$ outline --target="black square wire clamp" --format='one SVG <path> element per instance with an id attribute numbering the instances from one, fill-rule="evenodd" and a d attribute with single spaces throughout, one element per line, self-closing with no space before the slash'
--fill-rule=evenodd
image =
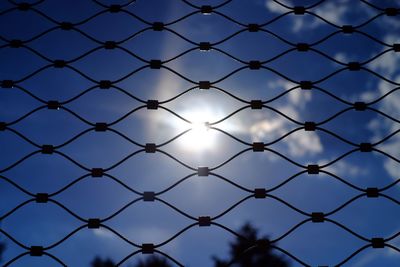
<path id="1" fill-rule="evenodd" d="M 310 47 L 309 44 L 305 43 L 298 43 L 296 46 L 297 51 L 303 52 L 308 51 Z"/>
<path id="2" fill-rule="evenodd" d="M 323 212 L 313 212 L 311 215 L 312 222 L 317 223 L 319 223 L 324 222 L 325 218 L 325 216 Z"/>
<path id="3" fill-rule="evenodd" d="M 64 68 L 67 64 L 68 63 L 64 60 L 57 60 L 53 61 L 53 66 L 56 68 Z"/>
<path id="4" fill-rule="evenodd" d="M 393 50 L 396 52 L 400 52 L 400 43 L 397 43 L 393 44 Z"/>
<path id="5" fill-rule="evenodd" d="M 385 246 L 385 240 L 382 238 L 372 238 L 371 240 L 372 248 L 384 248 Z"/>
<path id="6" fill-rule="evenodd" d="M 300 88 L 303 89 L 307 90 L 312 89 L 313 85 L 314 84 L 310 81 L 300 81 Z"/>
<path id="7" fill-rule="evenodd" d="M 142 254 L 153 254 L 154 252 L 154 248 L 155 250 L 154 244 L 150 243 L 144 243 L 144 245 L 143 243 L 141 247 L 142 251 Z"/>
<path id="8" fill-rule="evenodd" d="M 29 252 L 30 256 L 42 256 L 44 254 L 44 250 L 42 246 L 31 246 Z"/>
<path id="9" fill-rule="evenodd" d="M 306 9 L 304 6 L 295 6 L 293 10 L 294 12 L 294 14 L 299 15 L 303 15 L 305 13 Z"/>
<path id="10" fill-rule="evenodd" d="M 200 41 L 199 46 L 200 51 L 207 51 L 211 50 L 211 44 L 208 42 L 201 42 Z"/>
<path id="11" fill-rule="evenodd" d="M 53 154 L 54 150 L 54 146 L 52 145 L 42 145 L 41 153 L 44 154 Z"/>
<path id="12" fill-rule="evenodd" d="M 367 108 L 367 104 L 364 102 L 355 102 L 353 105 L 354 109 L 357 111 L 365 111 Z"/>
<path id="13" fill-rule="evenodd" d="M 154 110 L 158 109 L 159 104 L 158 100 L 148 100 L 147 103 L 147 109 Z"/>
<path id="14" fill-rule="evenodd" d="M 211 220 L 210 216 L 200 216 L 198 219 L 198 223 L 200 227 L 209 226 L 211 225 Z"/>
<path id="15" fill-rule="evenodd" d="M 263 152 L 265 148 L 265 144 L 262 142 L 253 142 L 252 147 L 253 152 Z"/>
<path id="16" fill-rule="evenodd" d="M 348 34 L 349 34 L 353 33 L 355 29 L 354 28 L 352 25 L 343 25 L 341 28 L 343 33 Z"/>
<path id="17" fill-rule="evenodd" d="M 102 132 L 107 131 L 108 127 L 108 124 L 107 123 L 99 122 L 100 123 L 96 123 L 95 126 L 95 131 L 98 132 Z"/>
<path id="18" fill-rule="evenodd" d="M 109 80 L 102 80 L 97 84 L 99 84 L 99 88 L 102 89 L 108 89 L 112 86 L 112 82 Z"/>
<path id="19" fill-rule="evenodd" d="M 366 191 L 366 196 L 369 198 L 375 198 L 379 197 L 379 189 L 377 188 L 367 188 Z"/>
<path id="20" fill-rule="evenodd" d="M 385 14 L 388 16 L 397 16 L 399 13 L 399 9 L 395 8 L 386 8 L 385 10 Z"/>
<path id="21" fill-rule="evenodd" d="M 91 176 L 94 177 L 102 177 L 104 174 L 104 170 L 101 168 L 92 168 L 91 171 Z"/>
<path id="22" fill-rule="evenodd" d="M 347 65 L 348 69 L 351 71 L 359 71 L 361 68 L 361 66 L 359 62 L 349 62 Z"/>
<path id="23" fill-rule="evenodd" d="M 253 60 L 255 61 L 250 61 L 249 64 L 248 63 L 250 69 L 253 70 L 257 70 L 261 68 L 262 66 L 262 65 L 260 61 Z"/>
<path id="24" fill-rule="evenodd" d="M 162 64 L 161 60 L 151 60 L 149 64 L 150 64 L 150 68 L 153 69 L 160 69 L 162 65 Z"/>
<path id="25" fill-rule="evenodd" d="M 266 198 L 266 189 L 262 188 L 256 188 L 254 191 L 254 197 L 258 199 L 261 199 Z"/>
<path id="26" fill-rule="evenodd" d="M 30 9 L 32 5 L 29 3 L 23 2 L 18 4 L 18 9 L 21 11 L 28 11 Z"/>
<path id="27" fill-rule="evenodd" d="M 108 9 L 110 13 L 116 13 L 121 11 L 121 5 L 113 4 L 114 5 L 110 5 Z"/>
<path id="28" fill-rule="evenodd" d="M 23 46 L 23 44 L 22 40 L 14 39 L 15 40 L 11 40 L 9 43 L 9 46 L 12 48 L 19 48 Z"/>
<path id="29" fill-rule="evenodd" d="M 156 144 L 154 143 L 147 143 L 146 145 L 145 143 L 145 148 L 144 148 L 146 153 L 155 153 L 156 151 Z"/>
<path id="30" fill-rule="evenodd" d="M 47 102 L 47 108 L 53 110 L 58 110 L 61 106 L 59 102 L 54 100 L 51 100 Z"/>
<path id="31" fill-rule="evenodd" d="M 256 24 L 248 24 L 248 28 L 247 26 L 249 32 L 258 32 L 260 29 L 261 28 L 260 25 Z"/>
<path id="32" fill-rule="evenodd" d="M 320 167 L 318 167 L 320 166 L 315 164 L 311 164 L 307 166 L 307 170 L 308 174 L 319 174 Z"/>
<path id="33" fill-rule="evenodd" d="M 0 131 L 5 131 L 7 127 L 7 124 L 4 122 L 0 122 Z"/>
<path id="34" fill-rule="evenodd" d="M 304 127 L 305 131 L 315 131 L 316 129 L 316 124 L 315 122 L 311 122 L 309 121 L 304 123 Z"/>
<path id="35" fill-rule="evenodd" d="M 111 50 L 116 48 L 117 47 L 117 43 L 114 41 L 106 41 L 104 44 L 104 48 L 108 50 Z"/>
<path id="36" fill-rule="evenodd" d="M 90 229 L 96 229 L 100 228 L 100 226 L 101 222 L 99 218 L 90 218 L 89 220 L 88 218 L 88 223 L 87 227 Z"/>
<path id="37" fill-rule="evenodd" d="M 49 195 L 46 193 L 37 193 L 35 197 L 36 204 L 37 203 L 47 203 L 49 198 Z"/>
<path id="38" fill-rule="evenodd" d="M 68 22 L 62 22 L 60 24 L 59 23 L 60 29 L 68 31 L 68 30 L 72 30 L 74 26 L 72 23 Z"/>
<path id="39" fill-rule="evenodd" d="M 143 201 L 150 202 L 151 202 L 155 200 L 155 192 L 149 191 L 147 191 L 143 193 Z"/>
<path id="40" fill-rule="evenodd" d="M 253 109 L 261 109 L 263 108 L 263 104 L 262 100 L 251 100 L 250 105 L 252 110 Z"/>
<path id="41" fill-rule="evenodd" d="M 198 85 L 199 87 L 199 89 L 210 89 L 211 85 L 210 81 L 199 81 Z"/>
<path id="42" fill-rule="evenodd" d="M 14 81 L 10 80 L 2 80 L 1 83 L 1 87 L 4 88 L 12 88 L 14 85 Z"/>
<path id="43" fill-rule="evenodd" d="M 371 152 L 373 149 L 373 147 L 371 143 L 361 143 L 359 146 L 361 152 Z"/>
<path id="44" fill-rule="evenodd" d="M 197 175 L 200 176 L 208 176 L 209 174 L 209 168 L 207 167 L 198 167 L 197 171 Z"/>
<path id="45" fill-rule="evenodd" d="M 164 28 L 164 23 L 160 22 L 154 22 L 152 25 L 152 29 L 155 31 L 162 31 Z"/>
<path id="46" fill-rule="evenodd" d="M 205 15 L 211 14 L 213 10 L 212 6 L 208 5 L 205 5 L 201 6 L 200 10 L 202 14 L 207 14 Z"/>

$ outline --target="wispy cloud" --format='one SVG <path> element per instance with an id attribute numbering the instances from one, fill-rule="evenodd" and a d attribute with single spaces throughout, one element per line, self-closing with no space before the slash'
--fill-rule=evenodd
<path id="1" fill-rule="evenodd" d="M 369 68 L 394 81 L 400 82 L 400 56 L 391 52 L 375 60 L 369 64 Z M 369 128 L 373 133 L 372 141 L 378 141 L 389 134 L 399 129 L 399 124 L 389 119 L 382 119 L 382 116 L 378 115 L 369 122 Z M 382 100 L 377 104 L 378 109 L 385 113 L 390 115 L 395 118 L 400 118 L 400 94 L 395 92 Z M 363 94 L 362 97 L 365 101 L 371 100 L 385 94 L 396 87 L 382 80 L 380 80 L 377 84 L 375 91 L 370 91 Z M 395 157 L 400 158 L 400 136 L 396 135 L 391 138 L 379 146 L 379 148 Z M 384 160 L 384 167 L 388 174 L 396 179 L 399 178 L 400 168 L 399 164 L 388 158 Z M 383 40 L 387 43 L 394 43 L 400 41 L 399 37 L 389 33 Z"/>
<path id="2" fill-rule="evenodd" d="M 340 0 L 333 2 L 327 2 L 320 5 L 312 9 L 313 12 L 327 20 L 337 25 L 341 25 L 345 24 L 345 18 L 350 8 L 345 4 L 349 0 Z M 322 25 L 326 25 L 326 22 L 314 16 L 298 17 L 291 16 L 293 25 L 291 28 L 293 32 L 298 32 L 302 30 L 309 29 L 314 29 Z M 273 13 L 281 14 L 289 10 L 273 1 L 268 0 L 264 3 L 267 10 Z M 295 5 L 290 1 L 285 1 L 286 5 L 293 6 Z"/>
<path id="3" fill-rule="evenodd" d="M 326 171 L 328 171 L 345 179 L 350 178 L 356 178 L 362 176 L 368 175 L 368 171 L 364 168 L 360 167 L 343 159 L 339 161 L 338 161 L 331 165 L 325 168 Z M 326 159 L 318 162 L 319 165 L 323 165 L 326 164 L 332 160 L 326 160 Z"/>
<path id="4" fill-rule="evenodd" d="M 271 1 L 267 0 L 265 3 L 266 8 L 271 12 L 274 13 L 283 13 L 288 11 L 288 9 L 284 7 L 273 1 Z"/>
<path id="5" fill-rule="evenodd" d="M 369 264 L 373 261 L 375 261 L 381 257 L 385 255 L 391 257 L 400 258 L 400 256 L 398 252 L 392 249 L 388 248 L 383 253 L 377 250 L 372 250 L 367 253 L 361 254 L 363 256 L 359 256 L 356 262 L 351 266 L 356 267 L 360 267 L 367 266 L 367 264 Z M 393 245 L 397 247 L 400 245 L 400 239 L 396 238 L 389 243 Z M 396 234 L 400 231 L 400 229 L 397 229 L 397 230 L 388 235 L 388 236 L 392 236 Z"/>
<path id="6" fill-rule="evenodd" d="M 243 134 L 248 134 L 253 141 L 263 141 L 268 137 L 269 140 L 277 139 L 293 129 L 293 122 L 292 122 L 278 114 L 274 113 L 269 113 L 258 118 L 256 114 L 249 122 L 243 121 L 238 129 Z M 293 133 L 281 141 L 288 155 L 294 157 L 300 157 L 306 155 L 314 155 L 323 152 L 323 146 L 318 135 L 314 132 Z M 287 99 L 284 103 L 276 107 L 279 111 L 296 120 L 300 120 L 301 116 L 300 115 L 306 104 L 312 97 L 311 92 L 300 90 L 295 90 L 286 95 Z M 287 90 L 295 86 L 293 83 L 279 79 L 279 80 L 272 81 L 267 84 L 267 88 L 273 88 L 283 90 L 281 91 Z"/>
<path id="7" fill-rule="evenodd" d="M 387 77 L 391 77 L 396 74 L 399 70 L 400 62 L 400 56 L 399 56 L 395 54 L 394 56 L 393 52 L 389 52 L 379 57 L 367 65 L 371 68 L 371 69 L 378 72 Z M 400 39 L 398 35 L 393 34 L 389 34 L 384 37 L 383 42 L 390 44 L 399 43 Z M 388 49 L 388 47 L 385 47 L 381 50 L 383 51 Z"/>

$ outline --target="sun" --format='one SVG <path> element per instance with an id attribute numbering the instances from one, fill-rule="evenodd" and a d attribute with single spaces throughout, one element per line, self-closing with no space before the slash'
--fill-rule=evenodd
<path id="1" fill-rule="evenodd" d="M 182 127 L 182 125 L 178 128 L 185 129 L 191 129 L 179 138 L 179 141 L 177 141 L 182 149 L 187 151 L 198 152 L 208 151 L 214 149 L 216 145 L 216 135 L 214 131 L 210 127 L 210 123 L 218 120 L 218 112 L 207 107 L 202 107 L 204 108 L 193 110 L 183 110 L 181 113 L 184 118 L 191 122 Z"/>

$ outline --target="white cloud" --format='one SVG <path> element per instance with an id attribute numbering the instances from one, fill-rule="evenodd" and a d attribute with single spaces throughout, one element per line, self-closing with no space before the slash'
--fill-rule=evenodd
<path id="1" fill-rule="evenodd" d="M 349 0 L 342 0 L 334 2 L 327 2 L 320 5 L 312 9 L 312 13 L 313 12 L 331 22 L 338 25 L 342 25 L 346 23 L 344 19 L 349 9 L 344 3 Z M 326 25 L 326 23 L 320 19 L 313 16 L 297 17 L 291 16 L 293 24 L 292 29 L 293 32 L 298 32 L 305 29 L 313 29 L 317 27 L 322 25 Z M 275 2 L 270 0 L 266 0 L 265 5 L 268 10 L 273 13 L 281 14 L 289 11 L 290 10 L 280 5 Z M 289 6 L 294 6 L 292 2 L 286 1 L 285 3 Z"/>
<path id="2" fill-rule="evenodd" d="M 275 132 L 276 132 L 283 128 L 284 124 L 285 124 L 283 120 L 274 118 L 276 119 L 264 120 L 262 120 L 257 122 L 250 126 L 249 131 L 252 136 L 253 141 L 257 141 L 262 140 L 269 134 Z"/>
<path id="3" fill-rule="evenodd" d="M 358 258 L 356 262 L 351 266 L 356 267 L 363 267 L 370 263 L 372 261 L 376 259 L 380 255 L 378 251 L 377 253 L 377 250 L 372 250 L 368 253 L 362 254 L 362 256 Z"/>
<path id="4" fill-rule="evenodd" d="M 398 68 L 398 67 L 400 63 L 400 56 L 392 55 L 394 54 L 389 52 L 380 57 L 369 64 L 368 63 L 368 67 L 372 70 L 376 71 L 386 77 L 388 77 L 394 74 Z"/>
<path id="5" fill-rule="evenodd" d="M 338 52 L 340 53 L 336 53 L 334 56 L 334 60 L 335 58 L 336 60 L 341 62 L 344 63 L 350 62 L 350 60 L 347 54 L 346 54 L 342 52 Z M 332 63 L 335 65 L 338 63 Z"/>
<path id="6" fill-rule="evenodd" d="M 286 143 L 289 149 L 289 155 L 299 157 L 307 154 L 313 155 L 319 153 L 323 152 L 323 147 L 318 135 L 314 132 L 308 132 L 305 134 L 300 134 L 302 135 L 297 134 L 289 136 L 287 139 Z"/>
<path id="7" fill-rule="evenodd" d="M 393 30 L 397 31 L 400 27 L 400 24 L 397 18 L 398 17 L 395 17 L 383 16 L 382 21 L 385 22 L 380 25 L 384 24 L 382 25 L 386 25 L 382 27 L 388 27 L 388 26 Z"/>
<path id="8" fill-rule="evenodd" d="M 350 2 L 349 0 L 337 0 L 335 1 L 327 1 L 311 9 L 311 11 L 322 17 L 332 23 L 337 25 L 354 24 L 354 18 L 365 17 L 365 20 L 356 23 L 361 23 L 374 16 L 377 15 L 377 11 L 365 4 L 359 2 L 357 6 L 350 5 L 357 1 Z M 306 29 L 314 29 L 327 23 L 313 16 L 290 16 L 292 25 L 292 31 L 296 33 Z M 391 31 L 396 34 L 400 26 L 397 17 L 384 16 L 379 18 L 379 23 L 374 24 L 382 28 L 386 31 Z M 265 6 L 268 11 L 277 14 L 281 14 L 290 10 L 271 0 L 265 0 Z M 292 7 L 296 5 L 291 1 L 286 0 L 284 3 Z M 361 12 L 363 16 L 350 14 L 354 11 Z"/>
<path id="9" fill-rule="evenodd" d="M 388 53 L 383 56 L 379 57 L 368 65 L 370 69 L 375 71 L 387 78 L 400 83 L 400 56 L 393 53 Z M 368 127 L 373 133 L 372 141 L 375 142 L 399 129 L 399 124 L 389 119 L 385 119 L 380 115 L 376 115 L 378 116 L 370 121 Z M 396 92 L 381 100 L 377 105 L 377 108 L 381 111 L 395 118 L 400 118 L 400 94 Z M 400 158 L 400 136 L 396 135 L 377 147 L 397 158 Z M 378 97 L 385 94 L 397 86 L 395 86 L 382 80 L 378 82 L 376 92 L 366 92 L 361 96 L 366 100 Z M 400 178 L 400 165 L 396 162 L 386 157 L 383 164 L 385 169 L 389 175 L 396 179 Z M 389 34 L 384 38 L 384 42 L 389 43 L 399 42 L 399 37 Z"/>
<path id="10" fill-rule="evenodd" d="M 363 92 L 360 96 L 360 99 L 365 102 L 369 102 L 373 101 L 379 97 L 380 96 L 378 92 L 376 91 L 367 91 Z"/>
<path id="11" fill-rule="evenodd" d="M 292 122 L 278 114 L 272 113 L 269 115 L 265 115 L 261 118 L 255 117 L 256 122 L 250 121 L 251 125 L 246 125 L 245 121 L 240 129 L 241 129 L 241 133 L 246 133 L 250 135 L 253 141 L 261 141 L 267 138 L 272 141 L 282 136 L 291 130 L 294 126 Z M 323 147 L 319 137 L 315 132 L 303 132 L 305 131 L 291 134 L 280 142 L 285 146 L 286 146 L 288 155 L 294 157 L 298 157 L 306 155 L 314 155 L 323 151 Z M 300 120 L 300 112 L 304 107 L 306 103 L 310 101 L 312 97 L 311 92 L 298 89 L 289 92 L 286 96 L 287 102 L 276 108 L 282 113 L 296 120 Z M 268 83 L 266 87 L 278 89 L 287 90 L 295 86 L 290 82 L 282 80 L 276 80 Z"/>
<path id="12" fill-rule="evenodd" d="M 381 74 L 386 77 L 390 77 L 399 71 L 400 61 L 400 55 L 397 53 L 395 53 L 391 51 L 379 57 L 367 65 L 372 70 L 379 72 Z M 390 44 L 398 43 L 400 42 L 400 38 L 396 35 L 392 34 L 389 34 L 384 37 L 383 42 Z M 385 47 L 380 51 L 388 50 L 387 49 L 389 48 Z"/>
<path id="13" fill-rule="evenodd" d="M 393 156 L 397 158 L 400 158 L 400 136 L 396 136 L 389 140 L 391 141 L 386 142 L 382 145 L 379 146 L 380 149 Z M 396 179 L 400 178 L 400 164 L 397 162 L 393 160 L 389 159 L 385 159 L 384 162 L 384 167 L 388 174 L 392 176 L 392 177 Z"/>
<path id="14" fill-rule="evenodd" d="M 311 91 L 306 91 L 298 89 L 296 89 L 287 94 L 288 99 L 290 104 L 296 106 L 300 106 L 298 107 L 303 108 L 307 102 L 311 100 L 312 95 Z M 289 81 L 279 79 L 277 80 L 268 82 L 267 85 L 268 88 L 272 88 L 279 89 L 283 91 L 285 90 L 286 91 L 295 86 L 297 85 Z M 292 115 L 295 115 L 296 112 L 292 112 Z M 286 111 L 290 112 L 292 111 L 288 110 Z"/>
<path id="15" fill-rule="evenodd" d="M 382 119 L 380 115 L 377 115 L 381 118 L 377 118 L 371 121 L 369 125 L 371 130 L 375 131 L 374 132 L 373 140 L 376 141 L 381 140 L 385 136 L 399 129 L 399 124 L 388 119 Z M 392 94 L 391 96 L 387 97 L 383 100 L 379 106 L 379 110 L 383 111 L 391 116 L 396 118 L 400 118 L 400 94 Z M 384 151 L 397 158 L 400 158 L 400 135 L 396 135 L 391 138 L 377 147 Z M 396 179 L 400 177 L 400 164 L 388 158 L 384 160 L 384 165 L 385 169 L 392 177 Z"/>
<path id="16" fill-rule="evenodd" d="M 313 10 L 316 14 L 322 17 L 328 21 L 334 24 L 339 25 L 343 25 L 346 23 L 345 18 L 347 12 L 348 12 L 349 8 L 345 4 L 346 0 L 342 0 L 340 1 L 332 2 L 328 2 L 318 6 L 318 7 Z M 326 23 L 319 19 L 315 18 L 312 25 L 314 28 L 321 25 Z"/>
<path id="17" fill-rule="evenodd" d="M 241 133 L 249 134 L 254 142 L 265 140 L 268 136 L 268 140 L 272 141 L 282 136 L 288 132 L 293 128 L 293 123 L 284 118 L 279 115 L 273 115 L 269 118 L 261 120 L 247 127 L 243 125 Z M 288 136 L 279 142 L 285 146 L 286 146 L 288 155 L 294 157 L 299 157 L 307 154 L 312 155 L 323 152 L 323 147 L 319 137 L 315 132 L 300 132 L 294 133 Z M 283 112 L 281 108 L 279 109 Z"/>
<path id="18" fill-rule="evenodd" d="M 115 239 L 115 234 L 108 230 L 104 228 L 100 228 L 98 229 L 94 229 L 93 233 L 97 236 L 108 239 Z"/>
<path id="19" fill-rule="evenodd" d="M 274 13 L 284 13 L 290 10 L 284 7 L 273 1 L 267 0 L 265 3 L 266 8 L 271 12 Z"/>
<path id="20" fill-rule="evenodd" d="M 324 168 L 324 170 L 337 175 L 342 178 L 346 179 L 347 178 L 355 178 L 360 176 L 364 176 L 368 174 L 367 170 L 360 167 L 349 162 L 344 159 L 343 159 L 339 161 L 338 161 L 333 164 L 328 166 L 329 167 Z M 329 160 L 327 159 L 323 159 L 319 161 L 318 160 L 318 165 L 325 165 L 335 159 L 333 158 Z"/>
<path id="21" fill-rule="evenodd" d="M 368 173 L 366 169 L 360 168 L 360 167 L 343 160 L 341 160 L 330 166 L 326 169 L 340 176 L 347 177 L 345 176 L 356 177 L 363 175 L 365 175 Z"/>
<path id="22" fill-rule="evenodd" d="M 360 254 L 360 256 L 353 266 L 354 267 L 361 267 L 365 266 L 371 262 L 382 256 L 382 254 L 376 250 L 372 250 L 368 253 Z M 387 249 L 383 252 L 387 255 L 391 257 L 395 257 L 400 258 L 400 256 L 398 252 L 392 249 Z M 389 243 L 396 247 L 399 247 L 400 243 L 400 240 L 397 238 L 393 240 Z M 400 229 L 396 230 L 387 236 L 392 236 L 396 234 L 400 231 Z"/>

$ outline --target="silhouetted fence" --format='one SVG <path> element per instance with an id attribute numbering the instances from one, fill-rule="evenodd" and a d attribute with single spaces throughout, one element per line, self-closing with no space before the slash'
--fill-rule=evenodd
<path id="1" fill-rule="evenodd" d="M 23 212 L 24 206 L 30 203 L 52 203 L 69 213 L 72 217 L 81 222 L 81 226 L 50 246 L 39 244 L 32 246 L 24 244 L 23 240 L 17 240 L 1 228 L 0 233 L 25 251 L 6 262 L 4 266 L 8 266 L 24 257 L 48 256 L 61 265 L 67 266 L 63 259 L 52 253 L 53 248 L 62 247 L 64 242 L 84 228 L 96 229 L 103 228 L 112 232 L 117 237 L 130 244 L 134 250 L 119 261 L 120 265 L 139 254 L 158 254 L 181 266 L 180 260 L 163 252 L 163 246 L 173 241 L 189 229 L 196 227 L 216 227 L 235 236 L 241 235 L 217 221 L 240 204 L 253 198 L 277 201 L 304 216 L 303 220 L 298 223 L 281 236 L 272 240 L 258 240 L 253 246 L 268 246 L 284 254 L 301 265 L 307 266 L 311 264 L 302 260 L 302 255 L 295 255 L 275 244 L 306 224 L 331 223 L 364 242 L 364 245 L 343 259 L 338 265 L 342 265 L 364 250 L 388 247 L 400 253 L 400 249 L 391 243 L 400 233 L 389 236 L 363 236 L 330 217 L 353 202 L 365 198 L 383 198 L 399 205 L 399 201 L 385 192 L 396 185 L 398 181 L 381 188 L 374 187 L 366 188 L 359 187 L 326 169 L 350 155 L 357 153 L 378 153 L 400 163 L 400 160 L 377 147 L 399 131 L 374 143 L 367 142 L 355 143 L 325 128 L 325 124 L 337 119 L 340 115 L 352 110 L 361 112 L 370 111 L 378 113 L 386 118 L 399 123 L 400 121 L 389 114 L 372 106 L 399 89 L 400 84 L 381 75 L 367 68 L 366 64 L 387 53 L 400 53 L 400 43 L 386 43 L 363 31 L 363 27 L 371 24 L 381 16 L 398 16 L 400 9 L 391 7 L 382 8 L 361 0 L 375 15 L 358 25 L 335 25 L 312 11 L 326 1 L 320 1 L 310 6 L 288 6 L 275 1 L 288 10 L 266 22 L 259 24 L 240 22 L 219 10 L 233 1 L 229 0 L 215 6 L 206 5 L 200 6 L 193 4 L 186 0 L 180 0 L 192 8 L 191 12 L 171 22 L 159 21 L 147 21 L 128 9 L 135 1 L 120 5 L 106 5 L 97 0 L 91 0 L 102 9 L 95 14 L 80 21 L 56 21 L 51 15 L 41 11 L 40 6 L 44 0 L 33 3 L 15 3 L 9 0 L 13 5 L 10 9 L 0 10 L 0 16 L 11 14 L 17 16 L 22 12 L 32 12 L 55 25 L 29 39 L 9 39 L 5 36 L 0 35 L 1 44 L 0 49 L 24 49 L 48 62 L 28 75 L 15 80 L 5 79 L 1 81 L 1 90 L 18 90 L 37 101 L 37 106 L 24 115 L 12 121 L 0 122 L 0 131 L 9 131 L 31 145 L 32 151 L 13 163 L 0 169 L 0 178 L 26 194 L 26 200 L 0 216 L 0 220 L 4 221 L 18 211 Z M 211 131 L 217 131 L 243 145 L 243 149 L 223 162 L 204 167 L 190 166 L 184 162 L 184 155 L 171 155 L 164 147 L 190 131 L 191 121 L 165 106 L 169 102 L 176 101 L 189 92 L 196 89 L 207 90 L 216 90 L 242 103 L 241 107 L 222 119 L 205 125 Z M 193 222 L 164 242 L 157 244 L 149 243 L 139 244 L 122 236 L 117 230 L 107 225 L 107 221 L 117 216 L 131 205 L 138 205 L 142 202 L 160 202 Z M 235 204 L 216 216 L 197 216 L 186 213 L 163 199 L 163 195 L 182 182 L 196 176 L 212 176 L 236 187 L 247 194 Z M 84 218 L 53 198 L 89 177 L 103 177 L 114 180 L 138 197 L 119 210 L 105 218 Z M 302 210 L 275 195 L 273 192 L 305 173 L 312 175 L 327 174 L 359 194 L 329 212 L 314 211 L 310 212 Z M 152 191 L 140 192 L 108 173 L 135 155 L 140 157 L 143 153 L 160 153 L 188 169 L 190 173 L 163 191 L 157 192 Z M 258 153 L 260 152 L 271 153 L 297 167 L 298 172 L 273 188 L 247 188 L 217 173 L 219 169 L 243 153 Z M 7 177 L 7 171 L 19 168 L 24 161 L 39 154 L 58 155 L 85 171 L 84 175 L 79 177 L 56 192 L 31 192 L 23 188 L 11 178 Z M 60 150 L 90 132 L 104 132 L 109 130 L 138 148 L 125 158 L 119 159 L 112 166 L 94 168 L 84 165 Z M 300 131 L 321 131 L 348 145 L 348 152 L 322 165 L 314 164 L 304 165 L 269 147 L 275 143 L 282 142 L 290 135 Z M 113 127 L 135 112 L 148 109 L 166 111 L 187 123 L 189 129 L 161 144 L 137 142 Z M 282 116 L 297 127 L 271 142 L 246 142 L 217 126 L 245 109 L 268 110 Z M 86 129 L 61 144 L 37 144 L 28 136 L 19 131 L 16 126 L 23 125 L 28 117 L 42 110 L 66 112 L 86 125 Z M 379 99 L 369 102 L 349 102 L 319 86 L 323 82 L 344 71 L 363 71 L 375 76 L 393 85 L 393 89 Z M 245 69 L 256 70 L 264 70 L 274 73 L 281 78 L 297 85 L 272 99 L 262 99 L 246 100 L 232 94 L 226 89 L 219 87 L 219 83 Z M 107 90 L 114 89 L 124 93 L 126 97 L 139 102 L 141 105 L 112 122 L 94 122 L 86 119 L 67 106 L 77 101 L 85 94 L 96 89 Z M 170 99 L 162 101 L 157 99 L 147 100 L 141 99 L 125 89 L 117 84 L 140 72 L 145 69 L 165 69 L 193 85 L 190 88 Z M 333 115 L 320 121 L 299 121 L 270 104 L 296 89 L 317 91 L 347 106 Z M 241 66 L 219 79 L 197 81 L 183 75 L 166 64 L 196 50 L 218 52 L 239 62 Z M 31 92 L 23 83 L 52 68 L 68 69 L 78 74 L 92 84 L 74 97 L 66 100 L 54 100 L 42 99 Z M 142 66 L 115 80 L 96 80 L 72 65 L 96 51 L 103 50 L 120 50 L 142 62 Z M 281 58 L 290 53 L 313 51 L 341 68 L 317 80 L 295 80 L 270 67 L 269 63 Z M 144 59 L 121 45 L 144 32 L 157 32 L 167 31 L 193 46 L 170 60 Z M 288 50 L 267 60 L 244 61 L 218 47 L 244 32 L 267 34 L 290 46 Z M 197 14 L 211 14 L 222 17 L 238 27 L 237 31 L 215 43 L 205 42 L 195 43 L 170 27 Z M 336 36 L 352 34 L 362 35 L 385 48 L 382 52 L 363 62 L 342 62 L 319 50 L 317 46 Z M 268 29 L 269 25 L 287 16 L 301 16 L 306 14 L 317 17 L 335 29 L 319 40 L 312 43 L 293 43 Z M 61 59 L 53 60 L 32 47 L 31 43 L 55 31 L 74 31 L 91 41 L 96 47 L 73 59 L 67 60 Z M 106 41 L 93 37 L 79 27 L 108 12 L 125 14 L 143 23 L 143 28 L 122 40 L 112 40 Z"/>

